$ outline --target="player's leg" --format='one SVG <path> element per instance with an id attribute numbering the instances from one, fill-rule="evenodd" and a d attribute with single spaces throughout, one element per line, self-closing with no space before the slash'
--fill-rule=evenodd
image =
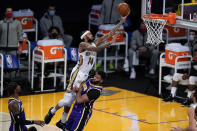
<path id="1" fill-rule="evenodd" d="M 64 125 L 66 123 L 66 119 L 69 112 L 70 108 L 72 105 L 72 104 L 76 97 L 76 93 L 74 92 L 73 91 L 74 94 L 72 98 L 72 103 L 68 104 L 67 103 L 64 107 L 64 111 L 62 115 L 61 120 L 55 125 L 59 124 L 57 125 Z M 78 76 L 77 76 L 75 81 L 73 85 L 73 87 L 80 87 L 81 83 L 87 80 L 88 76 L 87 74 L 81 73 L 79 72 Z"/>
<path id="2" fill-rule="evenodd" d="M 195 90 L 195 86 L 197 81 L 197 77 L 195 76 L 190 76 L 189 79 L 189 85 L 188 89 L 189 89 L 187 93 L 187 99 L 184 101 L 183 101 L 182 105 L 184 106 L 188 106 L 192 103 L 191 98 L 192 92 L 193 94 Z"/>
<path id="3" fill-rule="evenodd" d="M 136 52 L 132 49 L 130 48 L 128 52 L 129 54 L 129 64 L 131 71 L 130 75 L 130 79 L 135 79 L 136 78 L 136 74 L 135 69 L 133 65 L 133 60 L 134 52 L 136 55 Z"/>
<path id="4" fill-rule="evenodd" d="M 74 119 L 74 122 L 73 122 L 71 130 L 74 131 L 74 130 L 78 131 L 82 131 L 84 128 L 86 124 L 89 119 L 89 117 L 90 111 L 85 109 L 84 109 L 81 115 L 81 112 L 80 114 L 78 113 L 80 115 L 76 115 Z"/>
<path id="5" fill-rule="evenodd" d="M 153 49 L 149 51 L 148 51 L 150 55 L 151 53 L 150 60 L 150 67 L 149 74 L 154 75 L 155 73 L 155 69 L 157 64 L 159 52 L 157 49 Z"/>
<path id="6" fill-rule="evenodd" d="M 64 105 L 64 111 L 63 111 L 61 119 L 56 123 L 56 126 L 60 128 L 60 129 L 64 129 L 66 121 L 67 116 L 69 112 L 70 108 L 72 105 L 72 104 L 76 97 L 76 93 L 75 92 L 71 92 L 72 96 L 69 97 L 70 101 L 69 99 L 69 102 Z M 67 99 L 67 97 L 64 98 Z"/>
<path id="7" fill-rule="evenodd" d="M 67 92 L 66 94 L 65 92 L 64 98 L 58 102 L 58 103 L 55 107 L 51 107 L 48 112 L 48 113 L 45 117 L 45 122 L 46 124 L 50 123 L 51 120 L 54 115 L 55 115 L 56 111 L 63 107 L 63 106 L 68 105 L 71 103 L 72 105 L 73 99 L 73 93 L 71 92 Z M 68 90 L 68 88 L 71 89 L 71 87 L 73 84 L 79 72 L 79 70 L 74 68 L 73 69 L 71 75 L 69 84 L 67 88 Z"/>
<path id="8" fill-rule="evenodd" d="M 166 98 L 162 101 L 167 102 L 171 102 L 175 100 L 174 97 L 176 96 L 176 92 L 178 87 L 178 82 L 184 79 L 182 79 L 183 75 L 184 74 L 176 73 L 173 75 L 172 85 L 171 92 L 169 96 L 169 97 Z"/>

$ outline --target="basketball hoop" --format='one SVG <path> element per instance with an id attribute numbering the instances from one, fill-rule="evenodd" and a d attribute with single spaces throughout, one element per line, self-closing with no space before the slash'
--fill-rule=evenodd
<path id="1" fill-rule="evenodd" d="M 161 43 L 162 42 L 164 42 L 162 38 L 162 34 L 164 26 L 167 24 L 175 24 L 176 22 L 176 13 L 170 13 L 166 15 L 158 14 L 145 14 L 143 17 L 144 24 L 146 25 L 148 37 L 147 36 L 147 41 L 146 43 L 153 45 L 157 45 Z"/>

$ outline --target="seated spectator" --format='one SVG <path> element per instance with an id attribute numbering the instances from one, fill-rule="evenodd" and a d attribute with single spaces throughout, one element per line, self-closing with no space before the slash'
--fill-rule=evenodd
<path id="1" fill-rule="evenodd" d="M 129 55 L 129 63 L 131 70 L 130 79 L 134 79 L 136 78 L 136 74 L 135 69 L 133 66 L 133 59 L 134 53 L 136 53 L 137 51 L 138 57 L 142 57 L 150 59 L 150 67 L 149 74 L 153 75 L 155 74 L 155 70 L 158 58 L 158 54 L 159 52 L 156 48 L 155 46 L 146 46 L 147 34 L 146 25 L 145 27 L 144 23 L 141 23 L 139 29 L 134 31 L 132 35 L 131 42 L 130 41 Z"/>
<path id="2" fill-rule="evenodd" d="M 197 49 L 197 32 L 196 31 L 192 31 L 192 29 L 189 33 L 189 46 L 191 47 L 190 52 L 191 50 L 191 54 L 193 54 L 194 50 Z"/>
<path id="3" fill-rule="evenodd" d="M 51 27 L 55 27 L 59 28 L 61 37 L 63 38 L 64 42 L 64 43 L 66 47 L 71 45 L 73 39 L 71 35 L 65 34 L 64 35 L 64 30 L 61 18 L 59 17 L 61 16 L 56 15 L 55 12 L 56 12 L 55 7 L 54 5 L 50 5 L 47 12 L 44 14 L 40 21 L 40 25 L 41 31 L 43 37 L 49 36 L 48 31 Z"/>
<path id="4" fill-rule="evenodd" d="M 5 11 L 5 17 L 4 19 L 0 21 L 0 52 L 3 53 L 12 53 L 16 55 L 17 49 L 17 47 L 19 43 L 19 41 L 23 41 L 22 31 L 22 27 L 21 22 L 13 18 L 13 9 L 11 7 L 7 7 Z"/>
<path id="5" fill-rule="evenodd" d="M 58 27 L 50 27 L 49 31 L 48 32 L 48 36 L 44 37 L 43 40 L 54 39 L 62 40 L 63 42 L 63 39 L 60 33 L 60 31 Z"/>
<path id="6" fill-rule="evenodd" d="M 164 99 L 163 101 L 166 102 L 171 102 L 175 100 L 176 93 L 178 86 L 178 82 L 185 80 L 188 80 L 189 85 L 188 87 L 189 89 L 187 93 L 187 99 L 184 100 L 186 101 L 183 101 L 182 105 L 185 106 L 189 106 L 191 103 L 191 99 L 190 101 L 191 96 L 194 91 L 197 80 L 197 48 L 194 52 L 194 58 L 191 64 L 191 68 L 189 72 L 191 73 L 185 73 L 183 74 L 179 73 L 175 73 L 173 77 L 173 79 L 171 91 L 170 96 Z"/>

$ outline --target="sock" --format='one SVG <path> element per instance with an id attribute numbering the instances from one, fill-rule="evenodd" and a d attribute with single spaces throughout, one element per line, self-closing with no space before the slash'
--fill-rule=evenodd
<path id="1" fill-rule="evenodd" d="M 172 87 L 171 90 L 172 97 L 175 97 L 177 88 L 176 87 Z"/>
<path id="2" fill-rule="evenodd" d="M 190 98 L 193 92 L 194 91 L 190 91 L 189 89 L 187 96 L 189 98 Z"/>
<path id="3" fill-rule="evenodd" d="M 63 113 L 61 118 L 61 122 L 65 124 L 66 122 L 66 120 L 68 113 L 64 112 Z"/>
<path id="4" fill-rule="evenodd" d="M 53 109 L 52 108 L 51 112 L 53 115 L 56 113 L 57 110 L 54 106 Z"/>

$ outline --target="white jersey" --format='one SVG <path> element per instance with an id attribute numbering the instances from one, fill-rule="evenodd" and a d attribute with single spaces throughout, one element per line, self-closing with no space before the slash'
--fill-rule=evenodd
<path id="1" fill-rule="evenodd" d="M 92 69 L 94 65 L 96 58 L 96 52 L 94 51 L 85 51 L 81 53 L 79 53 L 79 58 L 78 62 L 76 66 L 76 68 L 79 68 L 79 71 L 85 74 L 89 74 L 89 73 Z M 97 46 L 93 43 L 91 43 L 91 45 L 96 47 Z"/>

